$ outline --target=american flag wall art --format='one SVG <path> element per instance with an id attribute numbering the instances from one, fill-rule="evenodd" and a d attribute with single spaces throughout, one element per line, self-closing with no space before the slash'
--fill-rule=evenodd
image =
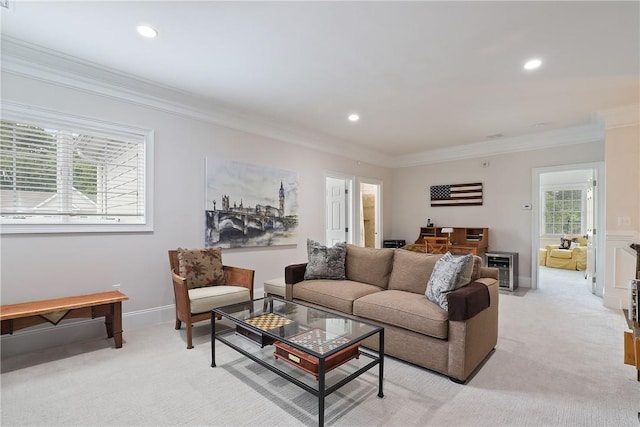
<path id="1" fill-rule="evenodd" d="M 483 204 L 483 188 L 482 183 L 470 183 L 466 184 L 438 185 L 430 186 L 431 207 L 443 206 L 478 206 Z"/>

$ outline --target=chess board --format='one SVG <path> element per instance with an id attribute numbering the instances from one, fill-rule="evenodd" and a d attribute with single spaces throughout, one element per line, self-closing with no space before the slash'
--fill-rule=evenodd
<path id="1" fill-rule="evenodd" d="M 292 323 L 293 321 L 277 314 L 272 313 L 265 314 L 247 319 L 245 322 L 251 324 L 251 325 L 263 330 L 271 330 L 283 326 L 287 325 Z"/>
<path id="2" fill-rule="evenodd" d="M 286 336 L 286 335 L 297 332 L 297 323 L 280 315 L 273 313 L 267 313 L 262 315 L 256 316 L 245 320 L 245 322 L 255 327 L 264 331 L 273 331 L 279 328 L 283 328 L 283 330 L 279 332 L 280 336 Z M 237 333 L 246 337 L 257 343 L 262 347 L 272 344 L 276 340 L 262 333 L 258 333 L 249 329 L 245 326 L 239 324 L 235 327 Z"/>

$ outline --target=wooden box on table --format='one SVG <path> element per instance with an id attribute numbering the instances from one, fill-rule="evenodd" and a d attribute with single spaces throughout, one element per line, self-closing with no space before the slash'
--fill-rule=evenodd
<path id="1" fill-rule="evenodd" d="M 275 349 L 274 356 L 278 359 L 283 360 L 313 375 L 318 379 L 318 358 L 277 340 L 274 344 Z M 349 340 L 343 337 L 338 337 L 333 339 L 327 340 L 325 331 L 320 329 L 312 329 L 297 334 L 292 337 L 288 337 L 289 340 L 320 353 L 325 353 L 341 345 L 346 344 Z M 357 342 L 332 355 L 325 359 L 325 372 L 332 370 L 350 360 L 359 357 L 359 342 Z"/>

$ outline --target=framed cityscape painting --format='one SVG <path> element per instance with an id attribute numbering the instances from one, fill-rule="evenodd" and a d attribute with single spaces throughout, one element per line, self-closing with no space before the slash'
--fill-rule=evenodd
<path id="1" fill-rule="evenodd" d="M 229 248 L 284 245 L 293 244 L 298 224 L 298 178 L 295 172 L 265 167 L 257 165 L 206 157 L 205 238 L 205 247 L 217 247 Z"/>

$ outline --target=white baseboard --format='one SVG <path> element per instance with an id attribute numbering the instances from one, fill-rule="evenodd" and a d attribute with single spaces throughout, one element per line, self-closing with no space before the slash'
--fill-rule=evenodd
<path id="1" fill-rule="evenodd" d="M 70 320 L 67 324 L 64 320 L 58 326 L 48 325 L 42 325 L 17 331 L 11 335 L 3 335 L 0 340 L 0 354 L 3 358 L 34 351 L 38 351 L 57 346 L 79 341 L 97 338 L 107 338 L 104 322 L 104 317 L 100 318 L 80 320 Z M 153 308 L 123 314 L 123 337 L 126 341 L 126 330 L 133 330 L 151 325 L 175 320 L 175 304 Z"/>
<path id="2" fill-rule="evenodd" d="M 521 287 L 525 287 L 530 288 L 531 286 L 531 277 L 529 276 L 518 276 L 518 286 Z"/>

